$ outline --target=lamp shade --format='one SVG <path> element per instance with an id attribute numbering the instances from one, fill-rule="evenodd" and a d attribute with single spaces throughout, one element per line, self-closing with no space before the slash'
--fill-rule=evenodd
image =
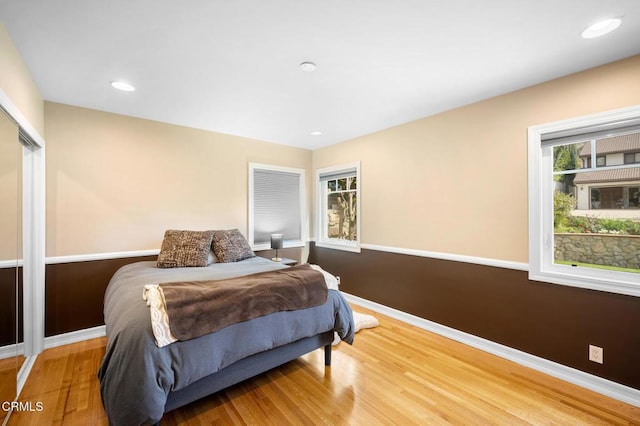
<path id="1" fill-rule="evenodd" d="M 271 248 L 274 249 L 281 249 L 283 246 L 283 234 L 271 234 Z"/>

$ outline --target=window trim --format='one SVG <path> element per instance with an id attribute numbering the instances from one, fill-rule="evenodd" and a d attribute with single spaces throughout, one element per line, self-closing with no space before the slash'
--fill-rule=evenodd
<path id="1" fill-rule="evenodd" d="M 362 182 L 360 172 L 360 160 L 354 162 L 322 168 L 315 171 L 316 211 L 316 238 L 315 245 L 318 247 L 334 249 L 359 253 L 361 252 L 361 190 Z M 357 218 L 356 233 L 357 237 L 355 242 L 343 240 L 330 240 L 324 237 L 323 233 L 326 217 L 326 202 L 324 195 L 324 188 L 320 180 L 322 175 L 331 174 L 336 174 L 342 171 L 347 171 L 355 168 L 356 172 L 357 185 L 356 192 L 357 196 L 356 203 Z"/>
<path id="2" fill-rule="evenodd" d="M 638 274 L 587 268 L 578 268 L 553 263 L 553 185 L 547 185 L 552 178 L 553 166 L 549 158 L 553 150 L 548 146 L 543 146 L 542 141 L 546 135 L 613 123 L 640 119 L 640 104 L 631 107 L 528 127 L 528 154 L 529 228 L 528 232 L 529 242 L 529 279 L 532 280 L 640 297 L 640 286 Z"/>
<path id="3" fill-rule="evenodd" d="M 304 169 L 249 162 L 248 167 L 248 218 L 247 239 L 253 251 L 267 250 L 271 249 L 270 243 L 255 244 L 254 240 L 255 236 L 254 229 L 254 170 L 262 170 L 277 171 L 298 174 L 300 179 L 299 197 L 300 205 L 300 240 L 283 240 L 283 248 L 304 247 L 307 239 L 307 230 L 305 226 L 307 214 L 306 209 L 306 186 L 305 171 Z"/>

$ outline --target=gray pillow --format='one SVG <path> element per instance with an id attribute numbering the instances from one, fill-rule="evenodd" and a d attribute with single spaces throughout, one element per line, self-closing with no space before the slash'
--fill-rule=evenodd
<path id="1" fill-rule="evenodd" d="M 187 267 L 204 267 L 208 265 L 208 259 L 211 247 L 214 231 L 167 230 L 164 235 L 160 253 L 157 260 L 157 267 L 162 268 Z"/>
<path id="2" fill-rule="evenodd" d="M 232 230 L 214 231 L 213 240 L 213 249 L 218 261 L 223 263 L 234 262 L 250 258 L 255 257 L 255 253 L 252 250 L 248 242 L 238 229 L 234 229 Z"/>

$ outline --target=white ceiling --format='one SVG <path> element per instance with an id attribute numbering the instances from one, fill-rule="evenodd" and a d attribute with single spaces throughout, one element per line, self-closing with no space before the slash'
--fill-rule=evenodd
<path id="1" fill-rule="evenodd" d="M 25 61 L 37 85 L 46 100 L 312 149 L 335 143 L 640 53 L 640 1 L 632 0 L 145 0 L 0 0 L 0 17 Z M 623 24 L 617 31 L 598 39 L 581 39 L 581 30 L 601 18 L 623 16 Z M 122 78 L 138 88 L 129 94 L 112 89 L 108 82 Z M 299 63 L 312 60 L 318 67 L 312 74 L 299 70 Z M 323 136 L 310 136 L 315 129 L 323 132 Z"/>

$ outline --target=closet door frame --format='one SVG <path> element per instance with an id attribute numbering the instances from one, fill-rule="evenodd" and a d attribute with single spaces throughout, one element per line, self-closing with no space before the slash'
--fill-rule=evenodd
<path id="1" fill-rule="evenodd" d="M 28 142 L 28 146 L 23 143 L 22 152 L 22 189 L 23 207 L 22 211 L 23 285 L 24 354 L 26 359 L 18 374 L 18 396 L 36 357 L 44 348 L 45 243 L 45 141 L 36 129 L 32 126 L 19 109 L 0 88 L 0 104 L 3 108 L 19 126 L 20 140 Z"/>

